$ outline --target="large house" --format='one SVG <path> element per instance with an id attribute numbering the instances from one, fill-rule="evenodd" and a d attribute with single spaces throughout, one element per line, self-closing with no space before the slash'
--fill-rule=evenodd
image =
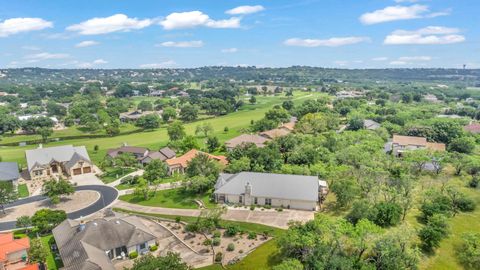
<path id="1" fill-rule="evenodd" d="M 231 150 L 240 145 L 254 143 L 257 147 L 261 148 L 266 146 L 264 145 L 271 140 L 267 138 L 259 135 L 253 134 L 242 134 L 225 142 L 225 147 L 226 145 L 227 150 Z"/>
<path id="2" fill-rule="evenodd" d="M 168 159 L 174 158 L 176 155 L 175 151 L 167 147 L 162 148 L 158 151 L 151 151 L 147 148 L 140 147 L 126 146 L 121 146 L 123 147 L 108 150 L 107 155 L 111 158 L 115 158 L 124 153 L 133 154 L 137 160 L 144 165 L 149 163 L 153 160 L 159 160 L 164 161 Z"/>
<path id="3" fill-rule="evenodd" d="M 21 238 L 16 240 L 12 232 L 7 233 L 0 233 L 0 270 L 16 269 L 20 270 L 33 269 L 38 269 L 38 265 L 28 265 L 26 262 L 27 257 L 27 253 L 30 247 L 30 242 L 28 237 Z"/>
<path id="4" fill-rule="evenodd" d="M 423 137 L 395 135 L 394 135 L 393 136 L 391 143 L 387 143 L 386 150 L 391 151 L 393 155 L 397 156 L 401 156 L 403 152 L 421 149 L 429 149 L 435 151 L 446 151 L 446 146 L 442 143 L 437 143 L 427 142 L 427 139 Z"/>
<path id="5" fill-rule="evenodd" d="M 0 162 L 0 182 L 7 182 L 11 183 L 14 187 L 18 187 L 18 180 L 20 177 L 18 164 L 15 162 Z"/>
<path id="6" fill-rule="evenodd" d="M 169 159 L 165 161 L 167 165 L 169 170 L 169 174 L 180 173 L 184 173 L 188 166 L 188 163 L 194 158 L 198 155 L 201 154 L 207 155 L 209 158 L 218 162 L 223 165 L 227 165 L 228 163 L 227 158 L 224 156 L 218 156 L 212 155 L 208 153 L 202 152 L 195 149 L 192 149 L 183 155 L 175 158 Z"/>
<path id="7" fill-rule="evenodd" d="M 135 121 L 144 116 L 154 114 L 160 115 L 161 113 L 162 112 L 150 111 L 143 111 L 137 110 L 137 111 L 122 113 L 120 113 L 119 118 L 122 122 Z"/>
<path id="8" fill-rule="evenodd" d="M 292 175 L 282 174 L 247 172 L 243 172 L 235 174 L 227 174 L 223 173 L 219 175 L 215 187 L 214 195 L 216 203 L 229 203 L 245 205 L 256 205 L 278 207 L 293 209 L 307 210 L 316 211 L 319 202 L 327 191 L 328 187 L 325 181 L 321 181 L 315 176 Z"/>
<path id="9" fill-rule="evenodd" d="M 106 218 L 96 219 L 87 223 L 83 223 L 73 220 L 67 219 L 60 224 L 52 231 L 64 265 L 64 270 L 79 270 L 83 269 L 96 270 L 115 270 L 112 260 L 119 259 L 124 259 L 134 252 L 141 254 L 149 252 L 150 246 L 156 245 L 157 239 L 144 223 L 138 218 L 134 216 L 126 216 L 128 217 L 106 219 Z"/>
<path id="10" fill-rule="evenodd" d="M 75 147 L 71 145 L 61 146 L 45 148 L 41 146 L 39 148 L 31 150 L 26 150 L 26 156 L 28 171 L 31 180 L 45 180 L 54 177 L 60 177 L 64 176 L 68 177 L 95 172 L 93 166 L 86 149 L 85 146 L 81 146 Z"/>

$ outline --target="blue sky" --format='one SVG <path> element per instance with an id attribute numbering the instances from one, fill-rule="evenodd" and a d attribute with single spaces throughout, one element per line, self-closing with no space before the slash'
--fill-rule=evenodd
<path id="1" fill-rule="evenodd" d="M 480 68 L 480 22 L 479 18 L 480 0 L 274 0 L 270 1 L 208 0 L 98 0 L 92 1 L 80 0 L 21 0 L 0 0 L 0 67 L 97 68 L 128 68 L 193 67 L 217 65 L 254 65 L 260 67 L 282 67 L 296 65 L 351 68 L 461 67 L 464 63 L 471 68 Z"/>

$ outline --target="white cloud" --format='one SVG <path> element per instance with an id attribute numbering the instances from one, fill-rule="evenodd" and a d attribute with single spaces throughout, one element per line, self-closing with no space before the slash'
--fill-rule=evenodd
<path id="1" fill-rule="evenodd" d="M 293 38 L 285 40 L 284 44 L 288 46 L 313 47 L 325 46 L 330 47 L 335 47 L 354 44 L 365 42 L 371 40 L 367 37 L 333 37 L 333 38 L 321 40 L 322 39 L 305 39 Z"/>
<path id="2" fill-rule="evenodd" d="M 53 53 L 44 52 L 40 53 L 27 55 L 23 58 L 27 59 L 27 62 L 32 63 L 45 60 L 59 59 L 63 59 L 68 58 L 71 56 L 69 54 L 61 53 Z"/>
<path id="3" fill-rule="evenodd" d="M 204 45 L 203 41 L 199 40 L 194 40 L 196 41 L 182 41 L 178 42 L 172 41 L 162 42 L 164 43 L 159 44 L 159 46 L 168 47 L 188 48 L 193 47 L 201 47 Z"/>
<path id="4" fill-rule="evenodd" d="M 347 66 L 349 63 L 349 61 L 339 60 L 335 61 L 334 60 L 334 64 L 340 66 Z"/>
<path id="5" fill-rule="evenodd" d="M 103 59 L 97 59 L 91 62 L 82 62 L 74 61 L 68 64 L 65 65 L 69 65 L 74 64 L 79 68 L 92 68 L 99 65 L 107 64 L 109 62 Z"/>
<path id="6" fill-rule="evenodd" d="M 157 63 L 155 63 L 143 64 L 139 66 L 140 68 L 149 69 L 163 68 L 167 68 L 176 66 L 176 62 L 172 60 L 168 60 L 168 61 Z"/>
<path id="7" fill-rule="evenodd" d="M 109 17 L 97 18 L 93 18 L 78 24 L 72 25 L 66 28 L 68 31 L 72 31 L 77 32 L 82 35 L 92 35 L 105 34 L 115 32 L 123 32 L 137 29 L 141 29 L 150 26 L 154 21 L 150 19 L 145 19 L 141 20 L 136 18 L 130 18 L 123 14 L 116 14 Z"/>
<path id="8" fill-rule="evenodd" d="M 53 28 L 53 23 L 40 18 L 12 18 L 0 22 L 0 37 L 6 37 L 15 34 L 26 32 L 42 30 L 48 28 Z"/>
<path id="9" fill-rule="evenodd" d="M 387 61 L 388 59 L 388 57 L 376 57 L 371 59 L 373 61 Z"/>
<path id="10" fill-rule="evenodd" d="M 200 11 L 189 11 L 191 12 L 170 13 L 164 20 L 160 21 L 160 25 L 161 25 L 167 30 L 178 29 L 193 28 L 202 26 L 206 27 L 215 28 L 240 28 L 240 18 L 233 17 L 228 19 L 222 20 L 215 20 L 211 19 L 208 15 Z"/>
<path id="11" fill-rule="evenodd" d="M 260 5 L 250 6 L 246 5 L 244 6 L 239 6 L 237 7 L 226 11 L 227 14 L 234 15 L 242 15 L 256 13 L 264 10 L 266 9 L 262 6 Z"/>
<path id="12" fill-rule="evenodd" d="M 83 41 L 79 43 L 76 44 L 75 47 L 80 48 L 92 46 L 97 45 L 100 43 L 95 41 L 89 40 L 85 41 Z"/>
<path id="13" fill-rule="evenodd" d="M 404 56 L 402 57 L 397 58 L 399 59 L 394 60 L 389 63 L 390 65 L 394 65 L 398 66 L 401 65 L 420 65 L 424 62 L 427 62 L 432 60 L 432 57 L 430 56 Z"/>
<path id="14" fill-rule="evenodd" d="M 236 48 L 225 48 L 227 49 L 222 49 L 221 52 L 224 53 L 233 53 L 238 52 L 238 49 Z"/>
<path id="15" fill-rule="evenodd" d="M 419 45 L 447 44 L 458 43 L 465 41 L 465 37 L 459 34 L 460 30 L 456 28 L 452 28 L 437 26 L 430 26 L 413 31 L 397 30 L 393 32 L 384 39 L 384 44 L 391 45 L 412 45 L 410 44 Z"/>
<path id="16" fill-rule="evenodd" d="M 98 65 L 102 64 L 106 64 L 109 62 L 103 59 L 97 59 L 93 61 L 93 64 L 98 64 Z"/>
<path id="17" fill-rule="evenodd" d="M 386 22 L 401 20 L 405 20 L 421 18 L 429 18 L 448 15 L 449 11 L 431 13 L 427 5 L 422 5 L 417 4 L 409 6 L 389 6 L 383 9 L 378 10 L 361 15 L 359 19 L 364 24 L 368 25 Z"/>

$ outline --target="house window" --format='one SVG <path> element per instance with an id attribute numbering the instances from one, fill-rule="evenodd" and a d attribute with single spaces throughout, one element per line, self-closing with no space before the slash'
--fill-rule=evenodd
<path id="1" fill-rule="evenodd" d="M 258 199 L 256 196 L 254 199 L 254 203 L 255 205 L 258 204 Z"/>
<path id="2" fill-rule="evenodd" d="M 39 170 L 35 171 L 34 170 L 34 175 L 37 176 L 41 176 L 43 173 L 43 171 Z"/>
<path id="3" fill-rule="evenodd" d="M 146 247 L 146 243 L 142 243 L 141 245 L 140 243 L 140 250 L 144 250 Z"/>
<path id="4" fill-rule="evenodd" d="M 239 196 L 239 203 L 243 203 L 243 197 L 241 196 Z"/>
<path id="5" fill-rule="evenodd" d="M 271 207 L 272 202 L 271 204 L 271 199 L 267 198 L 265 200 L 265 205 L 270 205 Z"/>

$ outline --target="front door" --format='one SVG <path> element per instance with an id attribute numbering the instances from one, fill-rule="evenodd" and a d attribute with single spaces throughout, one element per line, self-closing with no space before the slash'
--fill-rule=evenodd
<path id="1" fill-rule="evenodd" d="M 58 173 L 58 168 L 56 164 L 55 165 L 51 165 L 52 174 L 53 173 Z"/>

